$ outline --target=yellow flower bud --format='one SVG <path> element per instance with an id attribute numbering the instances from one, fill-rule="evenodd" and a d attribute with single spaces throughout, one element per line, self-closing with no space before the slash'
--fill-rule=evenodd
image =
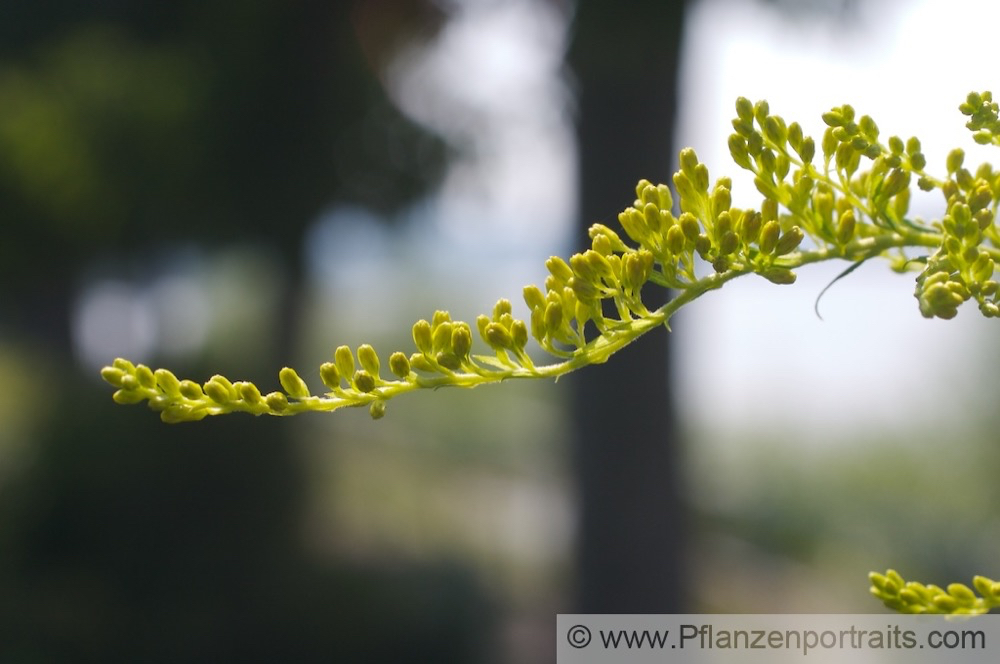
<path id="1" fill-rule="evenodd" d="M 204 395 L 201 386 L 197 383 L 193 381 L 185 379 L 180 382 L 179 390 L 181 395 L 186 398 L 192 400 L 201 400 Z"/>
<path id="2" fill-rule="evenodd" d="M 398 351 L 390 355 L 389 362 L 390 369 L 393 374 L 400 378 L 406 378 L 411 372 L 409 360 L 404 353 Z"/>
<path id="3" fill-rule="evenodd" d="M 156 397 L 150 398 L 147 403 L 148 407 L 155 412 L 161 412 L 167 408 L 174 402 L 168 397 L 162 395 Z"/>
<path id="4" fill-rule="evenodd" d="M 738 97 L 736 101 L 736 110 L 738 118 L 746 122 L 753 122 L 753 103 L 748 99 L 744 97 Z"/>
<path id="5" fill-rule="evenodd" d="M 810 164 L 814 157 L 816 149 L 814 139 L 811 137 L 805 137 L 800 148 L 797 151 L 803 163 Z"/>
<path id="6" fill-rule="evenodd" d="M 433 353 L 432 331 L 430 323 L 422 319 L 415 323 L 412 329 L 412 336 L 416 347 L 420 352 L 428 354 Z M 345 372 L 341 371 L 342 375 L 349 376 L 353 371 L 353 362 L 349 372 Z"/>
<path id="7" fill-rule="evenodd" d="M 121 387 L 123 378 L 126 374 L 122 370 L 112 366 L 105 366 L 101 371 L 101 375 L 104 380 L 114 387 Z"/>
<path id="8" fill-rule="evenodd" d="M 695 216 L 689 212 L 681 213 L 678 224 L 686 239 L 692 242 L 696 241 L 697 237 L 701 234 L 701 226 Z"/>
<path id="9" fill-rule="evenodd" d="M 728 210 L 719 213 L 715 223 L 715 233 L 717 238 L 721 238 L 724 234 L 732 230 L 734 226 L 730 211 Z"/>
<path id="10" fill-rule="evenodd" d="M 829 159 L 833 157 L 839 146 L 839 142 L 836 137 L 832 128 L 829 128 L 825 130 L 822 142 L 822 147 L 825 159 Z"/>
<path id="11" fill-rule="evenodd" d="M 658 199 L 658 207 L 665 212 L 671 210 L 673 203 L 672 195 L 668 186 L 664 184 L 658 184 L 656 188 Z"/>
<path id="12" fill-rule="evenodd" d="M 334 357 L 335 364 L 340 375 L 346 379 L 354 373 L 355 367 L 353 355 L 350 348 L 346 345 L 342 345 L 335 350 Z M 428 336 L 429 338 L 429 324 L 425 321 L 419 321 L 427 325 Z M 416 332 L 419 322 L 414 327 L 415 337 L 416 339 Z M 429 348 L 430 344 L 428 344 L 428 352 Z"/>
<path id="13" fill-rule="evenodd" d="M 488 316 L 482 314 L 477 317 L 476 321 L 478 330 L 481 338 L 486 342 L 486 329 L 492 322 Z"/>
<path id="14" fill-rule="evenodd" d="M 218 383 L 224 387 L 227 391 L 231 400 L 234 400 L 238 398 L 238 393 L 234 385 L 225 377 L 216 373 L 210 379 L 210 380 Z"/>
<path id="15" fill-rule="evenodd" d="M 583 255 L 586 260 L 595 274 L 605 281 L 610 283 L 617 279 L 611 264 L 607 258 L 601 254 L 593 250 L 587 250 Z"/>
<path id="16" fill-rule="evenodd" d="M 768 198 L 762 202 L 761 209 L 762 220 L 765 224 L 770 221 L 778 219 L 778 204 L 776 200 Z"/>
<path id="17" fill-rule="evenodd" d="M 148 389 L 153 389 L 156 385 L 155 377 L 151 369 L 147 366 L 141 364 L 136 367 L 135 375 L 141 387 Z"/>
<path id="18" fill-rule="evenodd" d="M 854 235 L 856 226 L 856 218 L 853 210 L 849 209 L 842 212 L 838 220 L 837 233 L 837 241 L 841 244 L 846 244 L 850 242 Z"/>
<path id="19" fill-rule="evenodd" d="M 583 254 L 573 254 L 570 259 L 570 264 L 574 273 L 574 279 L 577 281 L 595 282 L 599 280 L 599 276 L 594 270 Z"/>
<path id="20" fill-rule="evenodd" d="M 779 116 L 768 116 L 763 124 L 764 136 L 773 143 L 779 146 L 784 146 L 787 141 L 787 130 L 783 121 Z"/>
<path id="21" fill-rule="evenodd" d="M 693 182 L 695 178 L 694 172 L 699 163 L 695 150 L 689 147 L 681 150 L 679 154 L 679 164 L 682 172 Z"/>
<path id="22" fill-rule="evenodd" d="M 175 403 L 161 412 L 160 416 L 162 421 L 169 424 L 183 422 L 199 421 L 208 415 L 208 411 L 204 408 L 193 409 L 183 404 Z"/>
<path id="23" fill-rule="evenodd" d="M 172 372 L 166 369 L 157 369 L 154 374 L 157 384 L 162 392 L 170 396 L 175 397 L 180 394 L 180 382 Z"/>
<path id="24" fill-rule="evenodd" d="M 883 575 L 877 572 L 869 572 L 869 579 L 872 584 L 879 592 L 886 592 L 887 583 L 888 579 Z"/>
<path id="25" fill-rule="evenodd" d="M 796 279 L 796 275 L 789 269 L 785 268 L 772 266 L 758 273 L 770 282 L 780 285 L 789 285 L 794 283 Z"/>
<path id="26" fill-rule="evenodd" d="M 338 389 L 341 384 L 341 375 L 334 362 L 326 362 L 321 365 L 319 370 L 321 379 L 325 385 L 332 390 Z"/>
<path id="27" fill-rule="evenodd" d="M 619 214 L 618 219 L 620 224 L 630 239 L 637 243 L 642 244 L 648 243 L 650 232 L 645 216 L 636 209 L 630 207 Z"/>
<path id="28" fill-rule="evenodd" d="M 652 203 L 647 203 L 642 209 L 642 215 L 647 229 L 650 234 L 654 234 L 658 232 L 661 220 L 660 211 L 656 204 Z"/>
<path id="29" fill-rule="evenodd" d="M 230 400 L 230 396 L 229 392 L 224 385 L 213 380 L 209 380 L 204 385 L 204 391 L 209 397 L 211 399 L 220 405 L 228 403 Z"/>
<path id="30" fill-rule="evenodd" d="M 573 272 L 569 266 L 561 257 L 556 256 L 552 256 L 545 263 L 546 267 L 552 276 L 556 278 L 561 284 L 565 284 L 569 279 L 573 277 Z"/>
<path id="31" fill-rule="evenodd" d="M 626 255 L 623 259 L 622 276 L 623 274 L 623 284 L 626 288 L 636 291 L 642 287 L 650 277 L 652 271 L 653 257 L 651 253 L 646 250 L 642 250 L 639 252 Z"/>
<path id="32" fill-rule="evenodd" d="M 762 216 L 758 211 L 752 210 L 747 210 L 742 213 L 738 227 L 739 234 L 744 243 L 751 244 L 758 241 L 762 224 Z"/>
<path id="33" fill-rule="evenodd" d="M 592 250 L 603 256 L 607 256 L 613 253 L 613 250 L 611 241 L 606 235 L 597 235 L 592 240 Z"/>
<path id="34" fill-rule="evenodd" d="M 679 225 L 674 225 L 668 230 L 666 238 L 666 247 L 670 254 L 675 256 L 683 252 L 686 238 L 685 234 Z"/>
<path id="35" fill-rule="evenodd" d="M 984 183 L 976 187 L 969 199 L 968 203 L 972 212 L 976 213 L 990 205 L 993 199 L 993 191 L 988 183 Z"/>
<path id="36" fill-rule="evenodd" d="M 493 321 L 499 321 L 505 314 L 509 315 L 512 314 L 512 304 L 507 298 L 501 298 L 496 303 L 493 310 Z"/>
<path id="37" fill-rule="evenodd" d="M 881 193 L 886 199 L 894 196 L 909 186 L 910 178 L 909 172 L 898 169 L 893 169 L 883 182 Z"/>
<path id="38" fill-rule="evenodd" d="M 590 302 L 598 298 L 599 294 L 594 284 L 590 281 L 573 277 L 570 281 L 569 285 L 578 300 Z"/>
<path id="39" fill-rule="evenodd" d="M 995 600 L 1000 594 L 1000 584 L 995 583 L 993 580 L 981 575 L 976 575 L 973 579 L 973 584 L 977 591 L 985 598 Z"/>
<path id="40" fill-rule="evenodd" d="M 709 260 L 709 257 L 712 246 L 711 239 L 705 234 L 700 234 L 695 241 L 695 248 L 701 258 L 705 260 Z"/>
<path id="41" fill-rule="evenodd" d="M 120 370 L 126 374 L 134 374 L 136 369 L 133 363 L 123 358 L 117 358 L 113 361 L 112 366 Z"/>
<path id="42" fill-rule="evenodd" d="M 957 172 L 962 167 L 964 160 L 964 150 L 957 148 L 948 153 L 946 164 L 948 174 L 951 175 Z"/>
<path id="43" fill-rule="evenodd" d="M 431 325 L 432 329 L 436 329 L 440 324 L 447 322 L 451 322 L 451 317 L 449 312 L 441 310 L 437 310 L 434 314 L 431 321 Z"/>
<path id="44" fill-rule="evenodd" d="M 461 361 L 453 352 L 449 351 L 445 352 L 441 352 L 436 355 L 435 360 L 440 366 L 453 371 L 459 369 L 461 365 Z"/>
<path id="45" fill-rule="evenodd" d="M 373 420 L 381 419 L 386 414 L 386 403 L 382 400 L 372 401 L 369 410 L 370 415 Z"/>
<path id="46" fill-rule="evenodd" d="M 747 142 L 740 134 L 736 133 L 729 136 L 728 145 L 731 157 L 737 165 L 745 169 L 751 168 L 751 162 L 747 147 Z"/>
<path id="47" fill-rule="evenodd" d="M 237 391 L 241 399 L 247 403 L 253 405 L 260 403 L 262 400 L 262 396 L 258 388 L 253 383 L 244 381 L 236 384 Z"/>
<path id="48" fill-rule="evenodd" d="M 508 330 L 498 323 L 489 323 L 485 330 L 485 340 L 489 345 L 495 349 L 507 349 L 511 348 L 513 341 Z"/>
<path id="49" fill-rule="evenodd" d="M 990 258 L 989 254 L 983 251 L 978 256 L 970 268 L 973 278 L 976 282 L 983 283 L 990 279 L 993 274 L 995 268 L 994 261 Z"/>
<path id="50" fill-rule="evenodd" d="M 719 253 L 724 256 L 729 255 L 735 252 L 739 245 L 739 239 L 735 232 L 728 230 L 721 237 L 719 245 Z"/>
<path id="51" fill-rule="evenodd" d="M 409 363 L 413 369 L 420 371 L 429 372 L 434 371 L 434 367 L 428 360 L 425 354 L 421 353 L 413 353 L 409 359 Z"/>
<path id="52" fill-rule="evenodd" d="M 712 203 L 713 213 L 717 216 L 724 212 L 729 210 L 732 202 L 730 190 L 724 187 L 716 187 L 712 194 Z"/>
<path id="53" fill-rule="evenodd" d="M 794 226 L 786 232 L 782 234 L 775 247 L 775 255 L 780 256 L 785 255 L 795 250 L 801 243 L 805 235 L 799 226 Z"/>
<path id="54" fill-rule="evenodd" d="M 673 174 L 673 183 L 681 199 L 681 212 L 688 210 L 692 202 L 698 200 L 698 193 L 692 180 L 683 172 L 679 171 Z"/>
<path id="55" fill-rule="evenodd" d="M 801 126 L 798 122 L 792 122 L 787 129 L 787 139 L 792 148 L 796 150 L 799 148 L 803 139 L 803 132 Z"/>
<path id="56" fill-rule="evenodd" d="M 532 310 L 530 321 L 531 333 L 534 338 L 540 342 L 544 341 L 547 333 L 545 322 L 544 308 L 539 308 Z"/>
<path id="57" fill-rule="evenodd" d="M 367 370 L 361 369 L 355 372 L 353 376 L 352 382 L 355 388 L 361 392 L 368 393 L 375 389 L 376 385 L 376 379 Z"/>
<path id="58" fill-rule="evenodd" d="M 561 327 L 563 320 L 563 308 L 561 302 L 550 302 L 546 307 L 544 314 L 544 322 L 549 336 L 554 335 Z"/>
<path id="59" fill-rule="evenodd" d="M 754 104 L 754 116 L 759 125 L 764 125 L 769 114 L 769 103 L 765 100 L 760 100 Z"/>
<path id="60" fill-rule="evenodd" d="M 450 350 L 453 326 L 452 322 L 443 322 L 434 328 L 433 335 L 433 340 L 432 344 L 433 352 L 436 353 Z"/>
<path id="61" fill-rule="evenodd" d="M 120 389 L 112 394 L 114 402 L 124 405 L 129 405 L 141 402 L 145 397 L 142 393 L 130 390 Z"/>
<path id="62" fill-rule="evenodd" d="M 993 224 L 995 216 L 993 211 L 988 208 L 984 208 L 977 211 L 973 217 L 980 231 L 984 231 Z"/>
<path id="63" fill-rule="evenodd" d="M 289 367 L 283 367 L 279 373 L 279 381 L 282 387 L 289 396 L 299 399 L 307 398 L 311 394 L 306 384 L 298 375 L 295 370 Z"/>
<path id="64" fill-rule="evenodd" d="M 780 233 L 780 224 L 776 219 L 772 219 L 764 224 L 760 233 L 759 246 L 762 253 L 766 255 L 772 253 L 775 249 L 777 245 Z"/>
<path id="65" fill-rule="evenodd" d="M 606 237 L 611 246 L 612 251 L 617 252 L 623 252 L 628 249 L 617 233 L 607 226 L 598 223 L 591 226 L 588 232 L 589 236 L 592 240 L 596 240 L 600 236 Z"/>
<path id="66" fill-rule="evenodd" d="M 471 350 L 472 342 L 471 330 L 467 324 L 463 323 L 454 325 L 451 335 L 451 348 L 456 357 L 460 359 L 466 358 Z"/>
<path id="67" fill-rule="evenodd" d="M 357 348 L 357 356 L 359 364 L 374 377 L 378 377 L 380 369 L 380 361 L 376 352 L 372 346 L 368 344 L 363 344 Z"/>
<path id="68" fill-rule="evenodd" d="M 523 320 L 518 319 L 513 321 L 510 330 L 510 332 L 514 347 L 518 349 L 523 349 L 526 345 L 529 337 L 527 326 Z"/>
<path id="69" fill-rule="evenodd" d="M 695 178 L 693 178 L 693 183 L 699 192 L 703 193 L 707 193 L 710 182 L 710 177 L 708 168 L 705 164 L 699 163 L 695 170 Z"/>
<path id="70" fill-rule="evenodd" d="M 961 604 L 965 606 L 972 606 L 976 601 L 976 597 L 972 590 L 965 585 L 960 583 L 952 583 L 947 586 L 947 591 L 949 595 L 955 599 Z"/>
<path id="71" fill-rule="evenodd" d="M 655 201 L 656 192 L 652 183 L 647 179 L 644 178 L 639 180 L 635 188 L 636 197 L 639 203 L 636 207 L 645 203 Z"/>
<path id="72" fill-rule="evenodd" d="M 953 613 L 959 606 L 958 600 L 948 595 L 940 595 L 935 597 L 932 603 L 935 607 L 947 613 Z"/>
<path id="73" fill-rule="evenodd" d="M 964 191 L 970 190 L 974 185 L 974 180 L 970 172 L 967 169 L 963 168 L 956 173 L 956 181 L 959 187 Z"/>
<path id="74" fill-rule="evenodd" d="M 265 396 L 265 402 L 270 409 L 275 412 L 278 413 L 282 412 L 287 409 L 288 405 L 287 398 L 284 393 L 274 391 Z"/>

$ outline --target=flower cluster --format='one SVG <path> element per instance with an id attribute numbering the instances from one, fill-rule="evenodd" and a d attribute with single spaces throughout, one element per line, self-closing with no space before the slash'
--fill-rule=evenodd
<path id="1" fill-rule="evenodd" d="M 827 127 L 819 145 L 796 124 L 771 113 L 767 102 L 739 98 L 728 145 L 735 163 L 753 174 L 755 186 L 764 198 L 758 208 L 733 208 L 731 178 L 712 179 L 692 148 L 681 151 L 672 187 L 640 180 L 633 203 L 617 216 L 623 235 L 600 222 L 589 229 L 591 247 L 568 258 L 550 257 L 544 287 L 526 286 L 522 294 L 531 316 L 527 322 L 514 317 L 510 301 L 503 299 L 471 326 L 441 311 L 412 325 L 415 353 L 394 352 L 386 359 L 390 375 L 383 376 L 381 359 L 370 345 L 338 347 L 318 371 L 326 391 L 315 395 L 291 367 L 279 371 L 280 390 L 264 394 L 253 384 L 216 375 L 202 384 L 120 359 L 101 372 L 119 403 L 145 402 L 167 422 L 189 421 L 231 412 L 282 415 L 366 405 L 375 419 L 384 415 L 388 399 L 414 389 L 448 386 L 470 387 L 515 378 L 553 378 L 590 364 L 600 363 L 640 335 L 668 321 L 679 307 L 739 276 L 754 273 L 778 285 L 795 282 L 794 267 L 841 258 L 857 264 L 875 256 L 888 256 L 898 270 L 922 264 L 915 292 L 923 315 L 952 318 L 963 302 L 974 298 L 985 316 L 1000 315 L 999 288 L 992 276 L 1000 245 L 995 219 L 1000 192 L 1000 176 L 987 163 L 973 173 L 963 167 L 964 153 L 957 149 L 948 156 L 945 181 L 928 176 L 919 139 L 891 137 L 882 145 L 876 121 L 844 104 L 822 115 Z M 1000 130 L 996 106 L 989 93 L 972 93 L 961 107 L 978 142 L 995 142 Z M 924 190 L 940 189 L 947 204 L 941 221 L 926 223 L 908 216 L 911 182 Z M 643 303 L 642 293 L 647 284 L 673 290 L 674 299 L 652 311 Z M 531 338 L 556 361 L 537 365 L 527 346 Z M 490 353 L 473 353 L 476 333 Z M 926 252 L 924 256 L 907 257 L 905 248 Z"/>
<path id="2" fill-rule="evenodd" d="M 981 93 L 971 92 L 964 103 L 959 106 L 960 113 L 970 116 L 970 120 L 966 123 L 966 127 L 974 132 L 973 138 L 977 143 L 985 145 L 989 144 L 1000 145 L 1000 119 L 998 113 L 1000 106 L 992 100 L 992 94 L 988 91 Z"/>
<path id="3" fill-rule="evenodd" d="M 959 305 L 974 297 L 982 313 L 989 318 L 1000 315 L 998 304 L 998 283 L 993 280 L 995 248 L 1000 245 L 995 222 L 997 202 L 1000 198 L 1000 173 L 996 173 L 989 164 L 981 165 L 974 176 L 963 167 L 964 151 L 955 148 L 948 156 L 947 163 L 949 177 L 940 188 L 947 201 L 947 211 L 939 225 L 943 237 L 941 245 L 928 259 L 926 266 L 917 279 L 916 293 L 923 316 L 949 319 L 955 316 Z"/>
<path id="4" fill-rule="evenodd" d="M 983 576 L 974 576 L 973 585 L 979 596 L 970 588 L 964 584 L 956 583 L 949 584 L 945 590 L 933 584 L 927 585 L 912 581 L 907 582 L 894 570 L 890 569 L 884 574 L 873 572 L 868 576 L 871 582 L 870 592 L 889 608 L 901 613 L 918 614 L 983 614 L 1000 605 L 1000 583 Z"/>
<path id="5" fill-rule="evenodd" d="M 735 278 L 754 273 L 778 285 L 795 282 L 794 268 L 835 258 L 852 262 L 841 277 L 872 257 L 885 257 L 898 272 L 921 266 L 914 292 L 923 316 L 951 319 L 963 303 L 974 298 L 985 317 L 1000 316 L 1000 286 L 992 277 L 1000 252 L 996 214 L 1000 196 L 1000 174 L 987 163 L 968 171 L 960 148 L 947 155 L 945 180 L 928 175 L 920 141 L 891 135 L 883 145 L 876 121 L 844 104 L 822 115 L 827 127 L 818 146 L 799 126 L 771 113 L 767 102 L 739 98 L 728 146 L 735 164 L 751 172 L 763 200 L 758 208 L 733 208 L 731 178 L 723 177 L 711 182 L 708 169 L 690 148 L 681 151 L 673 188 L 643 180 L 637 184 L 635 201 L 617 217 L 625 237 L 599 222 L 590 228 L 591 247 L 568 258 L 550 257 L 544 287 L 526 286 L 522 294 L 531 316 L 527 322 L 514 317 L 511 302 L 502 298 L 472 326 L 441 311 L 412 325 L 413 353 L 395 352 L 387 357 L 388 376 L 373 346 L 338 347 L 318 371 L 326 392 L 315 395 L 295 370 L 285 367 L 278 374 L 281 390 L 264 394 L 254 384 L 215 375 L 202 384 L 117 358 L 101 376 L 116 389 L 112 398 L 122 404 L 145 402 L 167 422 L 191 421 L 232 412 L 278 415 L 366 406 L 375 420 L 383 416 L 389 399 L 414 389 L 474 386 L 517 378 L 552 378 L 604 360 L 649 330 L 667 324 L 677 309 Z M 977 575 L 973 583 L 980 596 L 962 583 L 941 587 L 905 581 L 893 570 L 870 574 L 873 595 L 900 612 L 982 613 L 1000 605 L 1000 583 Z M 1000 145 L 1000 120 L 990 92 L 970 93 L 960 108 L 977 143 Z M 928 222 L 909 216 L 912 184 L 924 191 L 941 191 L 945 210 L 940 220 Z M 652 311 L 643 303 L 642 290 L 649 284 L 673 290 L 673 299 Z M 530 337 L 556 361 L 541 365 L 528 352 Z M 474 329 L 490 353 L 474 354 Z"/>

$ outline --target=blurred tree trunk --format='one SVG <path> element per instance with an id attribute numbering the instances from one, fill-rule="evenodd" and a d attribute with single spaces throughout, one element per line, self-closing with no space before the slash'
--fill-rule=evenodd
<path id="1" fill-rule="evenodd" d="M 578 611 L 594 613 L 658 613 L 682 611 L 684 522 L 677 481 L 678 449 L 669 379 L 668 336 L 663 328 L 645 336 L 606 364 L 573 375 L 576 436 L 574 451 L 582 513 L 578 538 Z M 579 238 L 596 220 L 617 226 L 617 213 L 632 203 L 636 181 L 644 177 L 656 182 L 668 182 L 674 150 L 671 146 L 684 0 L 655 0 L 625 5 L 597 0 L 579 0 L 570 61 L 578 81 L 581 205 Z M 648 305 L 660 306 L 667 296 L 649 288 L 643 295 Z"/>

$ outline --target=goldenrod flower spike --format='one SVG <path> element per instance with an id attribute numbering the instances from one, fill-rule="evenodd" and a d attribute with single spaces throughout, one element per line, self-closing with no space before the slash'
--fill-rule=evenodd
<path id="1" fill-rule="evenodd" d="M 389 372 L 383 377 L 381 359 L 372 346 L 338 347 L 318 371 L 327 392 L 315 395 L 292 367 L 279 371 L 280 390 L 264 394 L 253 384 L 216 375 L 203 383 L 178 379 L 171 373 L 118 359 L 101 372 L 120 404 L 145 402 L 167 422 L 189 421 L 232 412 L 283 415 L 367 405 L 375 419 L 384 416 L 387 401 L 403 393 L 422 388 L 470 387 L 517 378 L 554 378 L 588 365 L 600 363 L 644 333 L 668 321 L 680 307 L 735 278 L 753 273 L 779 285 L 795 283 L 795 268 L 836 258 L 854 263 L 884 256 L 897 271 L 920 266 L 914 294 L 925 317 L 953 318 L 963 303 L 974 299 L 985 316 L 1000 316 L 1000 286 L 992 277 L 1000 252 L 1000 236 L 995 222 L 1000 189 L 1000 175 L 987 163 L 970 172 L 960 147 L 947 154 L 944 180 L 927 175 L 920 140 L 890 136 L 883 145 L 876 121 L 844 104 L 822 115 L 827 128 L 820 142 L 822 162 L 815 166 L 816 140 L 803 134 L 801 126 L 772 113 L 767 102 L 739 98 L 728 147 L 736 164 L 752 173 L 762 200 L 758 208 L 740 209 L 732 207 L 732 180 L 726 176 L 712 182 L 707 167 L 690 147 L 681 151 L 673 188 L 643 180 L 636 185 L 634 202 L 617 216 L 625 237 L 601 223 L 590 227 L 591 248 L 565 259 L 553 256 L 545 262 L 549 273 L 543 288 L 527 285 L 522 294 L 531 314 L 527 321 L 514 319 L 510 302 L 504 299 L 470 325 L 441 310 L 411 327 L 415 352 L 394 351 L 388 358 Z M 960 107 L 977 142 L 1000 145 L 1000 120 L 990 92 L 971 93 Z M 942 218 L 929 222 L 907 216 L 912 185 L 942 191 Z M 673 288 L 674 298 L 653 311 L 643 303 L 643 288 Z M 531 337 L 550 359 L 547 364 L 535 359 L 527 346 Z M 486 352 L 477 353 L 473 326 Z M 918 256 L 907 258 L 903 249 L 917 250 Z"/>
<path id="2" fill-rule="evenodd" d="M 473 327 L 441 310 L 411 326 L 415 352 L 395 351 L 388 356 L 389 377 L 381 375 L 382 363 L 373 346 L 338 347 L 318 371 L 327 392 L 315 395 L 294 369 L 285 367 L 278 374 L 281 389 L 263 394 L 257 386 L 216 375 L 201 383 L 119 358 L 100 372 L 115 389 L 112 399 L 121 404 L 147 403 L 166 422 L 185 422 L 233 412 L 282 416 L 366 405 L 373 419 L 384 417 L 388 400 L 413 390 L 448 386 L 469 388 L 516 378 L 555 378 L 577 369 L 602 362 L 646 332 L 665 324 L 680 307 L 740 276 L 755 274 L 777 284 L 794 284 L 796 268 L 833 259 L 850 262 L 842 277 L 866 260 L 881 257 L 900 273 L 917 267 L 915 298 L 924 317 L 953 318 L 962 304 L 973 299 L 985 317 L 1000 317 L 1000 284 L 992 278 L 1000 253 L 996 215 L 1000 193 L 1000 174 L 987 162 L 970 171 L 960 147 L 947 154 L 944 179 L 928 174 L 919 138 L 891 136 L 882 144 L 876 121 L 845 104 L 822 114 L 827 127 L 819 143 L 803 133 L 801 125 L 771 113 L 767 102 L 738 98 L 728 148 L 736 165 L 751 172 L 762 201 L 755 209 L 732 208 L 732 180 L 725 176 L 712 183 L 708 169 L 690 148 L 681 151 L 673 188 L 640 180 L 633 203 L 617 216 L 626 239 L 602 223 L 590 227 L 591 248 L 567 259 L 549 257 L 544 287 L 526 286 L 522 294 L 531 316 L 528 322 L 514 318 L 510 301 L 503 299 L 474 322 L 484 351 L 476 354 Z M 894 571 L 870 574 L 871 592 L 893 610 L 915 613 L 984 613 L 1000 605 L 1000 583 L 978 575 L 972 585 L 951 584 L 946 588 L 905 581 Z M 973 93 L 959 106 L 976 143 L 1000 146 L 1000 115 L 990 92 Z M 927 222 L 908 214 L 913 185 L 924 191 L 940 190 L 943 204 L 941 218 Z M 675 293 L 668 303 L 650 311 L 642 299 L 643 288 L 671 288 Z M 529 336 L 549 358 L 547 365 L 529 355 Z"/>

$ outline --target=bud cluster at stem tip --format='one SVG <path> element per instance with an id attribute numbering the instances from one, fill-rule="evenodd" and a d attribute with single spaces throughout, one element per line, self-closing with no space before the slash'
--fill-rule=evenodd
<path id="1" fill-rule="evenodd" d="M 901 613 L 916 614 L 983 614 L 1000 605 L 1000 583 L 983 576 L 976 576 L 973 580 L 973 589 L 962 583 L 953 583 L 944 588 L 931 584 L 927 585 L 913 581 L 907 582 L 894 570 L 889 569 L 885 574 L 873 572 L 868 576 L 871 582 L 870 592 L 888 607 Z"/>

